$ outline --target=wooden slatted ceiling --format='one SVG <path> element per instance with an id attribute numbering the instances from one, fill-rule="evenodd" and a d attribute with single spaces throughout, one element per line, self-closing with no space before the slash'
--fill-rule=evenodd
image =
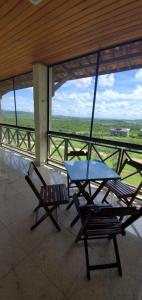
<path id="1" fill-rule="evenodd" d="M 34 6 L 27 0 L 9 0 L 1 1 L 0 2 L 0 40 L 1 44 L 0 51 L 0 79 L 3 79 L 32 70 L 32 64 L 35 62 L 42 62 L 48 64 L 57 62 L 102 48 L 110 46 L 119 43 L 135 39 L 142 37 L 142 0 L 101 0 L 43 0 L 39 5 Z"/>
<path id="2" fill-rule="evenodd" d="M 100 55 L 99 74 L 106 74 L 123 71 L 125 70 L 134 69 L 142 67 L 142 41 L 138 41 L 140 42 L 135 42 L 123 45 L 118 47 L 118 46 L 113 48 L 101 51 Z M 60 64 L 54 65 L 52 75 L 53 73 L 53 93 L 63 84 L 68 80 L 70 80 L 87 77 L 94 76 L 96 73 L 97 60 L 97 56 L 94 52 L 94 54 L 87 55 L 79 58 L 70 60 Z M 0 82 L 0 97 L 6 93 L 14 88 L 19 89 L 32 86 L 33 82 L 32 72 L 26 74 L 17 76 L 13 79 L 5 80 Z"/>

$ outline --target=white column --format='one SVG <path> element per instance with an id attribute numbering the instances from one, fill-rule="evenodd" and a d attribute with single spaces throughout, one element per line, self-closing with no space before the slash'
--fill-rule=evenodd
<path id="1" fill-rule="evenodd" d="M 48 104 L 49 117 L 48 128 L 49 126 L 48 130 L 52 130 L 52 122 L 51 118 L 52 114 L 52 103 L 53 89 L 54 91 L 53 84 L 52 71 L 52 67 L 49 68 L 49 74 L 48 72 L 49 76 L 49 80 L 48 81 L 49 85 Z"/>
<path id="2" fill-rule="evenodd" d="M 35 145 L 36 161 L 38 165 L 40 165 L 44 164 L 47 160 L 47 137 L 48 123 L 49 125 L 48 118 L 48 106 L 49 108 L 48 102 L 48 100 L 49 102 L 47 90 L 48 92 L 48 66 L 40 63 L 35 63 L 33 66 L 33 77 L 34 97 L 34 109 L 35 129 Z"/>
<path id="3" fill-rule="evenodd" d="M 0 96 L 0 123 L 3 123 L 3 121 L 1 109 L 1 104 L 2 96 Z M 0 144 L 1 146 L 2 138 L 2 129 L 0 125 Z"/>

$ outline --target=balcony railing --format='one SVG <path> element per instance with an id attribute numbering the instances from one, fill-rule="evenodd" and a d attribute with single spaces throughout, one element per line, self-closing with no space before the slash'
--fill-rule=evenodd
<path id="1" fill-rule="evenodd" d="M 24 127 L 11 125 L 4 124 L 0 124 L 0 143 L 2 146 L 6 146 L 25 152 L 34 155 L 35 153 L 35 132 L 33 128 Z"/>
<path id="2" fill-rule="evenodd" d="M 115 141 L 96 138 L 90 138 L 64 133 L 54 132 L 50 131 L 48 134 L 48 163 L 56 165 L 62 168 L 64 167 L 64 160 L 67 160 L 67 153 L 73 150 L 84 150 L 88 151 L 88 159 L 98 159 L 104 162 L 118 172 L 119 172 L 123 163 L 126 158 L 130 159 L 134 159 L 137 161 L 142 162 L 142 145 L 138 145 Z M 33 155 L 35 155 L 35 130 L 32 128 L 30 128 L 4 124 L 0 124 L 0 144 L 3 146 L 7 146 L 14 149 Z M 125 174 L 122 174 L 126 177 L 127 182 L 133 185 L 137 185 L 142 177 L 141 173 L 133 175 L 131 168 L 127 169 L 129 170 L 125 170 Z"/>
<path id="3" fill-rule="evenodd" d="M 98 159 L 104 162 L 118 172 L 119 172 L 123 163 L 126 158 L 131 159 L 138 160 L 136 161 L 142 162 L 142 145 L 138 145 L 115 141 L 105 140 L 97 138 L 91 138 L 91 139 L 84 137 L 80 136 L 76 136 L 72 134 L 67 134 L 54 132 L 50 131 L 48 135 L 48 163 L 60 165 L 62 168 L 64 165 L 64 160 L 67 160 L 67 153 L 73 150 L 84 150 L 88 151 L 88 159 Z M 124 171 L 124 176 L 127 177 L 126 181 L 132 185 L 137 185 L 142 177 L 142 173 L 134 175 L 130 167 L 129 169 Z"/>

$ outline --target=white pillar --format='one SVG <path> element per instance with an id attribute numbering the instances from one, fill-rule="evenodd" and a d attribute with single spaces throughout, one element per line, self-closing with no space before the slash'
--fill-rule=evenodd
<path id="1" fill-rule="evenodd" d="M 35 130 L 35 145 L 36 161 L 38 165 L 41 165 L 47 162 L 47 139 L 48 123 L 49 125 L 48 118 L 48 106 L 49 108 L 48 102 L 48 100 L 49 102 L 47 90 L 48 92 L 48 66 L 40 63 L 35 63 L 33 66 L 33 77 L 34 97 L 34 110 Z"/>
<path id="2" fill-rule="evenodd" d="M 48 79 L 49 87 L 48 91 L 49 90 L 48 98 L 49 96 L 48 100 L 48 104 L 49 118 L 48 126 L 48 130 L 52 130 L 52 122 L 51 117 L 52 119 L 51 115 L 52 117 L 52 103 L 53 89 L 54 91 L 53 84 L 52 71 L 52 67 L 50 67 L 49 70 L 48 75 L 49 73 L 49 79 L 48 77 L 49 81 Z"/>

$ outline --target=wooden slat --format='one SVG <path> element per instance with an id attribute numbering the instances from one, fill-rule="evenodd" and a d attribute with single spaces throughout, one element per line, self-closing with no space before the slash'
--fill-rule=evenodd
<path id="1" fill-rule="evenodd" d="M 31 8 L 30 6 L 26 12 L 26 16 L 24 13 L 22 16 L 18 15 L 18 18 L 14 21 L 13 19 L 12 25 L 12 29 L 11 26 L 7 27 L 8 38 L 15 37 L 21 37 L 21 33 L 24 36 L 31 32 L 31 27 L 35 30 L 39 30 L 39 25 L 43 27 L 41 28 L 44 29 L 45 25 L 49 24 L 52 19 L 55 23 L 56 19 L 53 18 L 59 17 L 61 13 L 65 13 L 68 9 L 72 9 L 72 7 L 76 7 L 78 2 L 80 5 L 81 0 L 74 0 L 68 3 L 64 0 L 60 0 L 56 1 L 44 2 L 41 3 L 45 3 L 44 7 L 39 9 L 38 10 L 38 6 L 36 6 L 37 10 L 36 11 Z M 3 27 L 5 27 L 6 23 L 3 23 Z M 20 36 L 16 36 L 19 32 Z M 48 18 L 48 23 L 47 20 L 47 16 Z"/>
<path id="2" fill-rule="evenodd" d="M 32 63 L 38 61 L 45 63 L 53 63 L 90 52 L 100 48 L 112 45 L 117 43 L 142 37 L 142 21 L 141 17 L 142 11 L 142 4 L 140 0 L 123 0 L 118 1 L 112 0 L 105 1 L 91 0 L 86 1 L 80 0 L 64 1 L 66 0 L 44 0 L 40 5 L 34 6 L 27 1 L 14 0 L 0 1 L 0 38 L 1 42 L 0 55 L 0 80 L 11 76 L 32 70 Z"/>
<path id="3" fill-rule="evenodd" d="M 74 57 L 76 54 L 76 56 L 87 52 L 88 48 L 88 44 L 82 44 L 79 48 L 79 46 L 73 48 L 73 47 L 66 51 L 66 49 L 60 52 L 59 51 L 51 55 L 50 56 L 47 52 L 46 55 L 42 57 L 41 61 L 48 63 L 57 62 L 66 58 Z M 126 41 L 125 32 L 122 40 L 118 32 L 118 35 L 116 35 L 112 38 L 113 37 L 109 37 L 110 43 L 116 43 L 122 41 Z M 108 45 L 108 41 L 107 37 L 103 37 L 101 42 L 101 39 L 96 40 L 96 46 L 99 48 L 103 47 Z M 26 57 L 23 57 L 23 61 L 21 59 L 21 64 L 23 63 L 23 69 L 25 73 L 27 69 L 29 71 L 30 71 L 32 67 L 32 64 L 28 63 L 26 65 L 25 61 Z M 13 66 L 11 71 L 10 74 L 11 76 L 15 74 L 17 68 L 17 73 L 20 74 L 21 72 L 21 67 L 22 66 L 18 65 L 19 68 L 15 67 L 15 62 L 13 62 L 12 65 Z M 94 39 L 90 41 L 90 45 L 89 50 L 92 51 L 94 47 L 94 43 L 95 41 Z M 136 31 L 135 30 L 135 28 L 133 28 L 134 32 L 138 32 L 136 36 L 135 34 L 135 38 L 140 37 L 141 30 L 141 26 L 140 29 Z M 127 31 L 127 38 L 128 42 L 131 37 L 132 31 L 131 32 Z M 3 78 L 6 78 L 7 71 L 5 67 L 4 70 L 6 71 Z"/>
<path id="4" fill-rule="evenodd" d="M 115 182 L 111 182 L 111 181 L 107 183 L 106 186 L 110 189 L 112 189 L 110 190 L 116 194 L 116 195 L 120 196 L 124 195 L 122 196 L 133 196 L 131 195 L 135 194 L 136 189 L 133 189 L 129 187 L 129 186 L 124 183 L 120 182 L 122 181 Z"/>
<path id="5" fill-rule="evenodd" d="M 57 41 L 48 40 L 48 46 L 46 49 L 46 44 L 44 44 L 44 41 L 42 45 L 40 42 L 40 52 L 42 47 L 42 54 L 44 57 L 44 50 L 52 53 L 52 54 L 54 53 L 53 50 L 54 45 L 58 47 L 58 49 L 62 50 L 63 47 L 64 49 L 65 38 L 66 38 L 66 44 L 72 38 L 71 42 L 72 46 L 74 42 L 77 41 L 77 43 L 80 43 L 79 37 L 81 37 L 83 41 L 89 41 L 94 35 L 93 33 L 89 34 L 90 30 L 90 28 L 86 28 L 85 34 L 84 31 L 80 31 L 76 33 L 75 37 L 74 38 L 71 34 L 68 38 L 67 40 L 66 36 L 62 41 L 61 39 L 55 40 Z M 140 18 L 141 12 L 140 15 L 139 14 L 133 17 L 133 20 L 131 20 L 131 24 L 127 24 L 127 22 L 123 16 L 122 19 L 117 22 L 116 21 L 116 28 L 115 25 L 111 31 L 112 33 L 116 31 L 117 29 L 117 23 L 119 24 L 120 21 L 120 23 L 119 30 L 123 30 L 123 28 L 128 28 L 126 27 L 130 26 L 130 28 L 137 25 L 137 26 L 142 23 L 142 21 Z M 102 35 L 102 33 L 108 34 L 113 24 L 114 23 L 112 23 L 107 26 L 105 26 L 105 31 L 103 25 L 100 28 L 100 32 L 98 28 L 96 35 L 95 34 L 95 39 L 97 39 L 97 37 Z M 15 52 L 15 54 L 13 54 L 13 58 L 18 56 L 20 55 L 20 51 L 23 51 L 23 48 L 20 49 Z M 27 51 L 23 54 L 29 53 L 27 52 L 30 51 L 31 45 L 29 45 L 29 47 L 24 49 Z M 5 54 L 6 59 L 8 59 L 8 56 Z M 61 49 L 60 44 L 62 44 L 63 45 Z M 51 43 L 51 47 L 50 49 L 50 45 Z M 59 45 L 58 43 L 59 40 Z M 13 50 L 14 52 L 14 47 Z M 125 23 L 126 21 L 126 25 Z M 37 53 L 38 55 L 38 52 Z"/>
<path id="6" fill-rule="evenodd" d="M 42 45 L 41 44 L 41 48 L 37 51 L 36 51 L 34 55 L 31 52 L 31 54 L 33 58 L 33 62 L 35 58 L 36 60 L 36 56 L 37 56 L 41 59 L 47 56 L 47 53 L 52 53 L 52 57 L 56 52 L 57 54 L 63 50 L 67 51 L 71 49 L 75 46 L 78 47 L 80 46 L 80 43 L 77 38 L 77 42 L 76 40 L 72 40 L 71 42 L 71 46 L 70 44 L 66 44 L 66 47 L 60 47 L 60 42 L 58 45 L 57 43 L 58 48 L 56 48 L 56 44 L 54 47 L 54 43 L 51 48 L 42 47 Z M 88 33 L 88 36 L 84 36 L 83 34 L 83 44 L 84 44 L 88 42 L 89 43 L 91 39 L 92 41 L 92 35 L 91 37 Z M 15 56 L 17 63 L 17 58 L 18 56 L 20 60 L 20 53 L 16 53 L 18 54 Z M 29 51 L 31 50 L 27 50 L 27 52 L 24 53 L 24 55 L 28 55 L 28 51 Z M 21 54 L 21 59 L 23 56 L 21 52 Z M 96 36 L 94 40 L 98 39 L 97 38 Z M 101 37 L 103 36 L 99 35 L 97 36 Z M 121 31 L 122 33 L 123 28 L 123 26 Z M 42 48 L 42 52 L 40 51 L 41 49 Z M 130 31 L 131 33 L 131 29 L 130 27 Z M 131 24 L 132 26 L 134 25 L 132 24 Z M 49 60 L 48 60 L 49 62 L 51 61 Z M 104 34 L 103 37 L 104 39 Z M 59 49 L 61 50 L 56 50 Z M 116 33 L 118 33 L 117 31 Z M 139 21 L 138 22 L 139 24 Z M 115 30 L 114 31 L 115 33 Z M 82 44 L 81 45 L 82 47 Z M 13 58 L 14 60 L 14 57 Z"/>
<path id="7" fill-rule="evenodd" d="M 48 53 L 48 58 L 46 54 L 43 58 L 48 60 L 51 63 L 56 63 L 56 62 L 64 60 L 66 56 L 66 60 L 68 56 L 69 59 L 70 58 L 86 53 L 90 51 L 90 52 L 94 50 L 94 44 L 96 49 L 105 48 L 103 47 L 108 47 L 108 39 L 109 41 L 109 46 L 111 46 L 118 43 L 125 42 L 129 41 L 133 35 L 134 39 L 141 38 L 141 36 L 142 26 L 140 25 L 135 27 L 133 26 L 132 28 L 122 31 L 117 31 L 117 32 L 113 34 L 109 33 L 108 35 L 103 34 L 103 35 L 98 37 L 98 38 L 93 37 L 95 38 L 90 39 L 88 43 L 84 42 L 86 43 L 83 42 L 79 45 L 75 46 L 75 45 L 71 48 L 70 49 L 66 47 L 66 49 L 64 46 L 64 50 L 55 52 L 50 55 Z M 89 43 L 89 47 L 88 45 Z"/>
<path id="8" fill-rule="evenodd" d="M 12 11 L 13 8 L 17 6 L 18 2 L 20 2 L 20 0 L 15 0 L 11 1 L 1 0 L 0 3 L 0 18 L 2 18 L 6 16 L 7 14 L 8 13 Z"/>
<path id="9" fill-rule="evenodd" d="M 125 23 L 128 17 L 128 21 L 130 24 L 130 17 L 134 15 L 135 18 L 135 6 L 136 6 L 134 2 L 132 2 L 132 3 L 128 5 L 128 11 L 124 19 L 124 15 L 121 17 L 123 7 L 122 6 L 119 10 L 120 4 L 119 5 L 115 11 L 113 10 L 113 6 L 107 6 L 107 10 L 111 9 L 110 10 L 109 16 L 106 12 L 104 15 L 105 8 L 93 13 L 95 14 L 90 13 L 85 22 L 83 17 L 80 19 L 84 22 L 83 23 L 80 28 L 80 20 L 78 14 L 76 14 L 74 21 L 71 17 L 71 21 L 69 15 L 67 15 L 67 18 L 62 22 L 58 23 L 60 21 L 52 20 L 50 24 L 50 19 L 48 20 L 48 24 L 44 26 L 44 31 L 40 30 L 42 25 L 43 24 L 37 23 L 38 28 L 30 28 L 26 30 L 25 34 L 25 36 L 23 32 L 22 39 L 19 46 L 19 40 L 21 33 L 21 31 L 19 37 L 15 32 L 15 40 L 10 40 L 10 38 L 7 34 L 7 38 L 9 38 L 9 41 L 5 45 L 3 41 L 3 46 L 10 46 L 11 42 L 13 45 L 13 51 L 16 47 L 19 49 L 28 45 L 31 46 L 31 43 L 37 42 L 38 39 L 40 44 L 41 40 L 41 38 L 46 45 L 47 36 L 48 38 L 48 43 L 52 40 L 56 38 L 60 39 L 60 41 L 62 37 L 64 39 L 71 36 L 71 37 L 80 32 L 83 28 L 85 33 L 87 29 L 90 31 L 90 27 L 92 28 L 92 32 L 94 35 L 94 29 L 96 33 L 97 32 L 99 27 L 104 29 L 105 28 L 103 27 L 110 23 L 115 27 L 116 27 L 115 23 L 116 23 L 118 17 L 118 25 L 121 24 L 121 20 L 125 19 Z M 138 7 L 140 12 L 142 11 L 142 6 Z M 64 30 L 60 32 L 60 27 Z M 93 10 L 90 6 L 91 11 L 90 12 Z M 129 12 L 131 9 L 131 15 Z M 68 22 L 70 26 L 70 27 L 68 27 Z M 98 12 L 98 16 L 97 17 L 97 12 Z M 136 9 L 136 13 L 137 15 L 137 11 Z M 91 15 L 91 19 L 90 21 L 90 17 Z M 112 19 L 111 21 L 111 17 L 112 15 Z M 48 32 L 48 28 L 49 26 L 49 30 Z M 97 27 L 95 26 L 98 25 Z"/>

